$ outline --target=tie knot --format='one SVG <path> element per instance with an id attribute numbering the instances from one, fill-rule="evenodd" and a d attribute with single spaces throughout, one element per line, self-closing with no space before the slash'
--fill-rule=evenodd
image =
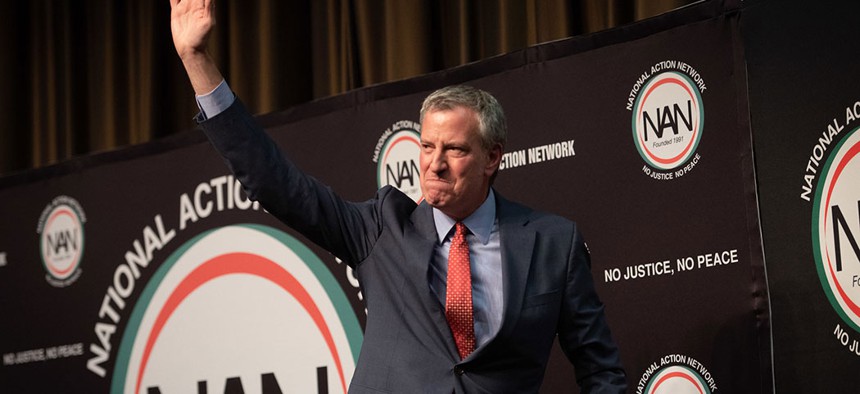
<path id="1" fill-rule="evenodd" d="M 468 230 L 466 226 L 460 221 L 459 221 L 455 223 L 455 227 L 456 231 L 455 232 L 455 236 L 458 235 L 465 235 Z"/>
<path id="2" fill-rule="evenodd" d="M 455 223 L 455 232 L 451 239 L 453 243 L 458 244 L 466 244 L 466 236 L 469 232 L 468 228 L 461 222 L 459 221 Z"/>

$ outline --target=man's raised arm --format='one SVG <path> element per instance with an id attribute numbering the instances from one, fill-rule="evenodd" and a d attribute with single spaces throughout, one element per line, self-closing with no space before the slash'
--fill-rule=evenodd
<path id="1" fill-rule="evenodd" d="M 214 0 L 170 0 L 171 10 L 171 27 L 175 48 L 184 65 L 196 95 L 204 95 L 214 90 L 221 82 L 223 78 L 215 63 L 207 51 L 208 38 L 215 24 L 214 11 Z"/>

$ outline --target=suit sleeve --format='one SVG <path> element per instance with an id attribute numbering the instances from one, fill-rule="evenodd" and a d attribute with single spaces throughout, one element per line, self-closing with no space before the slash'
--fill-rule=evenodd
<path id="1" fill-rule="evenodd" d="M 228 109 L 214 117 L 204 121 L 200 124 L 205 134 L 238 180 L 249 198 L 260 203 L 268 212 L 312 241 L 335 255 L 353 267 L 367 255 L 381 231 L 378 206 L 390 189 L 381 190 L 375 199 L 360 203 L 345 202 L 327 186 L 300 171 L 280 150 L 237 98 Z"/>
<path id="2" fill-rule="evenodd" d="M 583 393 L 626 393 L 626 376 L 621 364 L 617 346 L 611 337 L 604 313 L 604 308 L 596 293 L 591 273 L 590 257 L 582 237 L 574 225 L 573 241 L 568 260 L 568 274 L 558 332 L 559 339 L 562 349 L 575 368 L 577 381 Z"/>

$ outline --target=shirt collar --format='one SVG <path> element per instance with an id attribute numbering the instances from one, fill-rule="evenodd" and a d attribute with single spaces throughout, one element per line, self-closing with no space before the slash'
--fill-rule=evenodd
<path id="1" fill-rule="evenodd" d="M 496 214 L 496 202 L 494 196 L 494 192 L 491 188 L 485 201 L 469 216 L 463 220 L 464 225 L 476 236 L 482 244 L 488 244 Z M 446 238 L 457 221 L 438 209 L 434 208 L 432 210 L 439 243 L 443 243 Z"/>

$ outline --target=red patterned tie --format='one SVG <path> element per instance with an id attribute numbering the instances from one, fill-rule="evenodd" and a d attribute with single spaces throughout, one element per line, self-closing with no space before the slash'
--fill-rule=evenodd
<path id="1" fill-rule="evenodd" d="M 446 316 L 457 346 L 461 359 L 465 359 L 475 348 L 475 342 L 471 284 L 470 260 L 468 246 L 465 237 L 466 227 L 458 221 L 455 225 L 456 230 L 452 240 L 449 252 L 447 280 L 446 303 Z"/>

